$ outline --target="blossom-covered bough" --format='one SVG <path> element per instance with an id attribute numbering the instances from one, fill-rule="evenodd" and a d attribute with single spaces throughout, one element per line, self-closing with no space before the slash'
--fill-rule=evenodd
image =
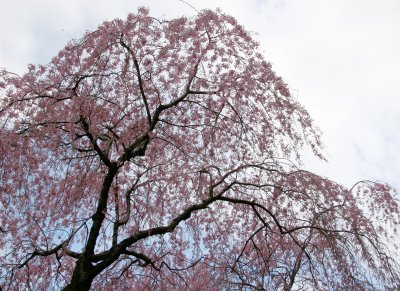
<path id="1" fill-rule="evenodd" d="M 384 184 L 362 181 L 349 190 L 321 176 L 299 169 L 302 146 L 310 147 L 316 156 L 322 159 L 320 136 L 307 112 L 291 95 L 286 85 L 272 70 L 261 54 L 258 45 L 234 19 L 218 11 L 202 11 L 196 17 L 161 20 L 150 17 L 146 9 L 142 8 L 124 20 L 105 22 L 96 30 L 70 43 L 47 65 L 29 66 L 27 73 L 21 76 L 2 70 L 0 80 L 0 221 L 0 286 L 5 290 L 128 290 L 186 290 L 250 289 L 283 290 L 374 290 L 399 288 L 400 282 L 395 240 L 390 237 L 399 221 L 399 209 L 394 190 Z"/>

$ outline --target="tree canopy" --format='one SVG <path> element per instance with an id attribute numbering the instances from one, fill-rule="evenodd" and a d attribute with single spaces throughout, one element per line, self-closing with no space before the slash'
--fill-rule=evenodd
<path id="1" fill-rule="evenodd" d="M 219 11 L 203 10 L 194 17 L 165 20 L 151 17 L 147 9 L 141 8 L 125 20 L 118 19 L 104 23 L 78 40 L 73 40 L 46 65 L 31 65 L 22 77 L 2 69 L 0 76 L 0 249 L 0 286 L 6 290 L 34 289 L 39 290 L 94 290 L 201 289 L 296 290 L 311 288 L 325 290 L 372 290 L 399 288 L 400 280 L 393 236 L 400 214 L 396 191 L 384 183 L 364 181 L 347 188 L 319 175 L 301 169 L 301 154 L 304 147 L 310 148 L 317 157 L 323 160 L 320 134 L 306 110 L 291 94 L 287 86 L 264 58 L 256 41 L 234 18 Z"/>

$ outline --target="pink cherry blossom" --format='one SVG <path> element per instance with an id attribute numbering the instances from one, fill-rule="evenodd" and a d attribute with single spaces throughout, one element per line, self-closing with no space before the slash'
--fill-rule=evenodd
<path id="1" fill-rule="evenodd" d="M 394 235 L 399 222 L 399 206 L 395 190 L 383 183 L 364 181 L 348 188 L 300 168 L 302 148 L 309 147 L 317 157 L 323 160 L 320 133 L 308 113 L 292 95 L 286 83 L 277 75 L 261 53 L 257 42 L 234 18 L 219 11 L 204 10 L 192 18 L 183 17 L 171 20 L 154 19 L 144 7 L 122 20 L 107 21 L 78 40 L 73 40 L 46 65 L 29 65 L 26 74 L 19 76 L 3 69 L 0 74 L 0 286 L 5 290 L 209 290 L 395 290 L 400 288 L 399 266 Z"/>

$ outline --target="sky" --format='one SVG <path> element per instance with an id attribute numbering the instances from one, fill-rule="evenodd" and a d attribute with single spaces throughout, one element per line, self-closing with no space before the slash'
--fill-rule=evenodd
<path id="1" fill-rule="evenodd" d="M 289 85 L 294 95 L 307 109 L 323 133 L 327 163 L 306 157 L 304 167 L 348 186 L 365 179 L 387 182 L 400 190 L 399 174 L 400 170 L 400 74 L 400 1 L 396 0 L 214 0 L 150 0 L 146 1 L 132 0 L 14 0 L 0 2 L 0 66 L 17 73 L 23 73 L 28 63 L 47 63 L 72 38 L 80 38 L 85 31 L 94 29 L 105 20 L 117 18 L 125 19 L 129 12 L 135 12 L 139 6 L 147 6 L 154 17 L 171 18 L 183 15 L 192 16 L 196 14 L 195 10 L 220 8 L 224 12 L 233 16 L 248 30 L 254 33 L 254 38 L 259 42 L 266 59 L 272 63 L 274 69 Z"/>

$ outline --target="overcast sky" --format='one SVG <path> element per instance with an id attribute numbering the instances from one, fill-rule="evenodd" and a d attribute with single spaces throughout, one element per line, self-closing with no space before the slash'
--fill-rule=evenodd
<path id="1" fill-rule="evenodd" d="M 197 10 L 220 7 L 224 12 L 232 15 L 249 30 L 258 34 L 254 37 L 260 42 L 266 58 L 271 62 L 276 72 L 284 78 L 300 102 L 305 105 L 324 134 L 323 138 L 329 163 L 307 161 L 305 167 L 349 186 L 358 180 L 367 179 L 385 181 L 400 189 L 398 174 L 400 170 L 400 71 L 400 0 L 278 0 L 188 0 Z M 78 38 L 87 30 L 93 30 L 104 20 L 126 17 L 129 12 L 135 12 L 138 6 L 148 6 L 154 16 L 169 18 L 184 15 L 195 15 L 193 8 L 179 0 L 150 0 L 146 1 L 126 0 L 71 0 L 67 1 L 45 0 L 14 0 L 0 2 L 0 67 L 22 74 L 28 63 L 46 63 L 72 38 Z"/>

